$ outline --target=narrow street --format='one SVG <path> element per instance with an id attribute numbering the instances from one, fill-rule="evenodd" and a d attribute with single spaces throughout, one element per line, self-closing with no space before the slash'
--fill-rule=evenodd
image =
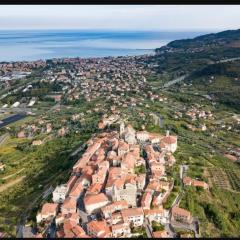
<path id="1" fill-rule="evenodd" d="M 147 235 L 148 238 L 153 238 L 152 233 L 152 229 L 148 219 L 146 217 L 144 220 L 144 225 L 143 225 L 145 228 Z"/>
<path id="2" fill-rule="evenodd" d="M 193 218 L 193 222 L 191 224 L 187 224 L 179 222 L 172 220 L 171 211 L 173 207 L 174 206 L 179 205 L 184 193 L 183 190 L 183 178 L 187 175 L 188 165 L 180 165 L 180 173 L 181 185 L 181 189 L 179 193 L 172 204 L 172 205 L 169 211 L 169 223 L 166 227 L 170 228 L 169 229 L 169 231 L 171 227 L 174 233 L 174 227 L 178 228 L 182 228 L 187 230 L 191 230 L 194 231 L 195 235 L 196 238 L 200 237 L 199 230 L 199 220 L 195 218 Z"/>

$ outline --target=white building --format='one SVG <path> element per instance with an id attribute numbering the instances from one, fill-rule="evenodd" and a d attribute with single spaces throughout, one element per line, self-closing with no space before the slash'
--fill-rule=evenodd
<path id="1" fill-rule="evenodd" d="M 136 132 L 131 125 L 128 125 L 125 129 L 124 133 L 122 134 L 125 141 L 129 144 L 136 144 L 136 140 L 135 133 Z"/>
<path id="2" fill-rule="evenodd" d="M 168 215 L 168 211 L 163 209 L 164 208 L 161 208 L 157 209 L 148 209 L 144 210 L 145 217 L 149 219 L 149 222 L 155 221 L 163 223 L 163 224 L 167 222 Z"/>
<path id="3" fill-rule="evenodd" d="M 52 198 L 54 203 L 63 203 L 67 194 L 68 190 L 67 186 L 66 184 L 62 184 L 62 185 L 57 186 L 53 192 L 53 198 Z"/>
<path id="4" fill-rule="evenodd" d="M 144 222 L 144 214 L 142 208 L 129 208 L 127 209 L 121 210 L 121 212 L 123 219 L 125 223 L 134 224 L 132 225 L 136 227 L 138 226 L 142 226 Z"/>
<path id="5" fill-rule="evenodd" d="M 173 136 L 169 135 L 169 132 L 167 132 L 166 136 L 161 139 L 161 143 L 162 141 L 166 146 L 166 150 L 173 153 L 176 151 L 177 147 L 177 136 Z"/>
<path id="6" fill-rule="evenodd" d="M 130 224 L 128 223 L 117 223 L 119 224 L 112 225 L 112 235 L 114 238 L 125 237 L 130 237 L 131 233 Z"/>
<path id="7" fill-rule="evenodd" d="M 145 142 L 149 140 L 149 133 L 146 131 L 138 131 L 136 134 L 136 136 L 137 140 L 141 142 Z"/>
<path id="8" fill-rule="evenodd" d="M 126 183 L 120 187 L 114 186 L 113 191 L 113 200 L 115 201 L 119 201 L 124 200 L 131 206 L 135 207 L 137 203 L 136 204 L 137 194 L 137 189 L 136 184 Z"/>

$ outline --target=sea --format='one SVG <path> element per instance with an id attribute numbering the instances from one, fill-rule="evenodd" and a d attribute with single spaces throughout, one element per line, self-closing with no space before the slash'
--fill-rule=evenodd
<path id="1" fill-rule="evenodd" d="M 30 61 L 42 59 L 44 60 L 53 58 L 74 57 L 88 58 L 93 57 L 124 56 L 150 54 L 154 54 L 154 49 L 162 46 L 174 40 L 191 38 L 208 33 L 206 32 L 190 31 L 186 32 L 160 31 L 126 31 L 74 30 L 0 30 L 0 62 L 9 61 Z"/>

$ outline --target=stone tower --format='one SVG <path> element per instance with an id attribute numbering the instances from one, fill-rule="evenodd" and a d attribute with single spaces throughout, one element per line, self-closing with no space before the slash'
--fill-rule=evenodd
<path id="1" fill-rule="evenodd" d="M 169 130 L 167 130 L 166 135 L 167 136 L 169 136 Z"/>
<path id="2" fill-rule="evenodd" d="M 125 129 L 125 126 L 123 121 L 121 121 L 120 126 L 120 135 L 121 137 Z"/>

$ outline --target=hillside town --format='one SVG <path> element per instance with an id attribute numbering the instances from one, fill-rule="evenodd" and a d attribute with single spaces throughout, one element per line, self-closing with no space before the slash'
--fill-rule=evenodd
<path id="1" fill-rule="evenodd" d="M 172 221 L 180 221 L 187 224 L 191 224 L 192 220 L 191 214 L 187 210 L 180 208 L 176 203 L 171 210 L 164 209 L 162 204 L 166 201 L 174 185 L 173 179 L 166 176 L 165 169 L 168 166 L 173 166 L 176 160 L 173 154 L 177 149 L 177 136 L 171 135 L 167 131 L 166 136 L 150 133 L 146 131 L 136 131 L 129 123 L 126 127 L 123 121 L 119 121 L 120 131 L 107 131 L 102 126 L 102 132 L 88 140 L 86 151 L 73 167 L 71 177 L 67 183 L 57 186 L 53 192 L 52 201 L 43 204 L 36 217 L 38 226 L 38 233 L 34 236 L 39 237 L 53 236 L 62 238 L 63 237 L 71 238 L 74 237 L 94 237 L 98 238 L 113 237 L 127 237 L 142 236 L 142 232 L 145 232 L 145 237 L 173 237 L 172 233 L 166 226 Z M 205 188 L 207 184 L 194 181 L 189 178 L 185 178 L 183 183 L 196 185 Z M 154 232 L 152 228 L 153 224 L 158 224 L 164 227 L 160 230 Z"/>

